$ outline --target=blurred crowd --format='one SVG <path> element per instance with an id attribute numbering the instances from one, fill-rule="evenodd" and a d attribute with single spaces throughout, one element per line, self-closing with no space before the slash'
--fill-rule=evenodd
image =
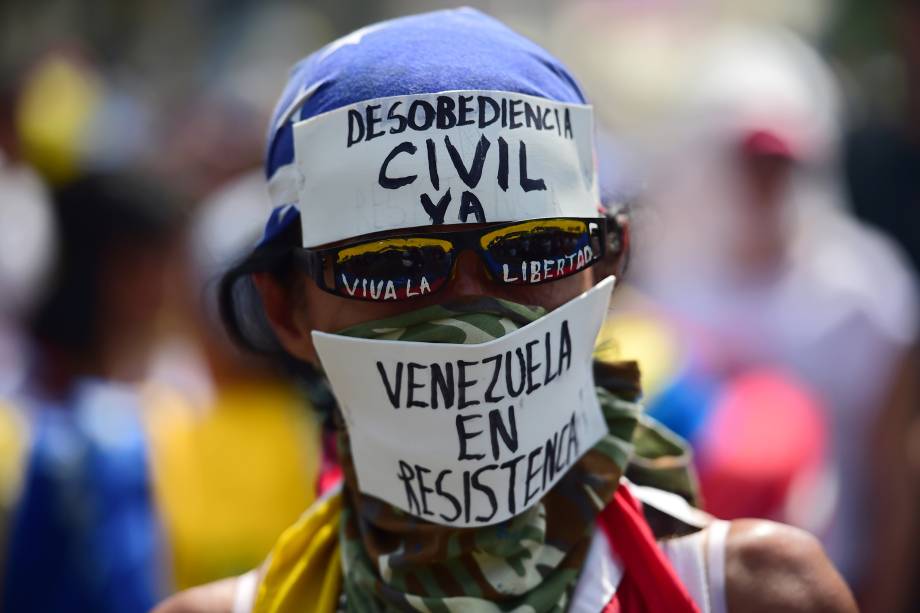
<path id="1" fill-rule="evenodd" d="M 0 611 L 144 611 L 173 591 L 247 571 L 261 562 L 280 533 L 309 505 L 330 465 L 321 408 L 331 400 L 307 373 L 242 353 L 220 328 L 216 280 L 256 242 L 269 207 L 261 165 L 263 131 L 290 64 L 338 35 L 371 21 L 440 5 L 413 1 L 196 1 L 170 7 L 160 2 L 7 2 L 0 5 Z M 868 611 L 913 611 L 920 539 L 920 412 L 917 281 L 920 264 L 920 2 L 714 0 L 474 2 L 561 56 L 581 79 L 596 108 L 603 205 L 630 216 L 631 259 L 598 344 L 598 355 L 639 360 L 648 413 L 691 442 L 707 511 L 724 518 L 763 517 L 798 525 L 817 535 Z"/>

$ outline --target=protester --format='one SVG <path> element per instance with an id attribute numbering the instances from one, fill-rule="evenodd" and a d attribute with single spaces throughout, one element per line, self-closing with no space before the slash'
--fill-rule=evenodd
<path id="1" fill-rule="evenodd" d="M 231 344 L 220 324 L 216 290 L 221 274 L 248 253 L 259 237 L 269 203 L 262 173 L 247 173 L 225 185 L 196 209 L 187 236 L 186 261 L 190 262 L 176 294 L 185 298 L 180 308 L 190 322 L 180 351 L 175 341 L 166 346 L 144 389 L 145 423 L 150 439 L 150 457 L 157 511 L 168 546 L 173 587 L 179 590 L 243 572 L 262 562 L 277 537 L 314 499 L 320 456 L 319 424 L 304 393 L 266 359 L 243 352 Z"/>
<path id="2" fill-rule="evenodd" d="M 784 30 L 733 27 L 717 29 L 705 42 L 690 83 L 661 139 L 645 202 L 660 222 L 641 238 L 633 280 L 680 331 L 682 340 L 716 377 L 763 366 L 783 368 L 807 385 L 827 409 L 829 471 L 822 499 L 832 503 L 826 527 L 818 533 L 833 560 L 850 584 L 864 590 L 879 582 L 871 577 L 892 574 L 871 560 L 909 532 L 896 518 L 904 488 L 898 484 L 906 473 L 903 405 L 917 402 L 898 381 L 912 371 L 911 350 L 917 339 L 916 292 L 906 261 L 886 238 L 856 222 L 847 212 L 838 166 L 840 131 L 839 91 L 831 73 L 812 49 Z"/>
<path id="3" fill-rule="evenodd" d="M 593 265 L 623 256 L 623 226 L 599 213 L 591 110 L 570 73 L 545 51 L 477 11 L 461 8 L 370 25 L 325 47 L 296 66 L 271 124 L 266 168 L 274 206 L 262 242 L 249 259 L 223 279 L 224 313 L 231 331 L 250 348 L 280 352 L 323 369 L 337 398 L 338 450 L 345 477 L 283 534 L 263 567 L 244 576 L 179 595 L 157 611 L 420 610 L 647 611 L 856 610 L 848 590 L 813 539 L 789 527 L 757 521 L 731 523 L 709 520 L 685 502 L 695 497 L 684 444 L 640 414 L 637 366 L 631 363 L 591 366 L 594 342 L 607 308 L 613 279 L 595 279 Z"/>
<path id="4" fill-rule="evenodd" d="M 21 498 L 11 526 L 1 608 L 8 611 L 139 612 L 148 610 L 165 590 L 158 528 L 153 509 L 148 472 L 146 439 L 140 421 L 140 398 L 128 383 L 142 376 L 156 336 L 158 311 L 165 294 L 169 247 L 177 219 L 172 200 L 148 182 L 126 175 L 89 175 L 56 189 L 52 197 L 59 242 L 52 279 L 31 314 L 29 328 L 37 357 L 22 388 L 11 399 L 29 417 L 31 437 Z"/>
<path id="5" fill-rule="evenodd" d="M 0 397 L 7 395 L 18 385 L 23 375 L 25 359 L 23 355 L 28 353 L 21 329 L 22 318 L 37 298 L 47 278 L 54 252 L 54 225 L 46 186 L 40 178 L 22 157 L 21 142 L 16 127 L 16 111 L 19 92 L 16 73 L 12 71 L 0 72 L 0 203 L 0 322 Z"/>
<path id="6" fill-rule="evenodd" d="M 31 346 L 24 328 L 24 318 L 38 298 L 47 280 L 54 250 L 55 227 L 46 187 L 33 170 L 20 157 L 20 144 L 15 128 L 15 108 L 18 94 L 15 73 L 0 70 L 0 551 L 5 552 L 10 518 L 18 499 L 29 437 L 28 423 L 21 408 L 10 402 L 9 397 L 22 384 L 32 357 Z M 0 553 L 0 571 L 4 561 Z"/>
<path id="7" fill-rule="evenodd" d="M 887 233 L 908 256 L 915 279 L 920 271 L 920 100 L 920 4 L 910 0 L 898 0 L 886 5 L 881 15 L 883 25 L 877 35 L 887 51 L 865 59 L 861 66 L 848 61 L 851 76 L 869 77 L 851 101 L 853 113 L 845 151 L 846 180 L 854 212 L 859 218 Z M 916 350 L 902 363 L 900 375 L 892 387 L 891 399 L 878 438 L 874 476 L 881 487 L 879 508 L 885 509 L 875 522 L 877 543 L 870 574 L 865 581 L 867 591 L 866 610 L 912 611 L 920 598 L 920 584 L 917 580 L 918 545 L 920 541 L 920 474 L 916 451 L 920 446 L 920 415 L 918 411 L 918 358 Z M 868 15 L 858 14 L 854 4 L 851 19 L 862 26 Z M 875 287 L 885 288 L 876 281 Z"/>
<path id="8" fill-rule="evenodd" d="M 886 232 L 896 240 L 909 256 L 915 275 L 920 271 L 920 214 L 917 204 L 920 199 L 920 179 L 916 170 L 920 164 L 920 42 L 920 6 L 909 0 L 898 0 L 892 3 L 893 12 L 890 18 L 892 43 L 900 61 L 898 67 L 902 81 L 894 87 L 886 87 L 883 94 L 892 95 L 895 91 L 904 96 L 903 109 L 897 122 L 878 117 L 859 117 L 848 139 L 846 155 L 847 182 L 856 215 Z M 871 98 L 878 92 L 866 92 Z"/>

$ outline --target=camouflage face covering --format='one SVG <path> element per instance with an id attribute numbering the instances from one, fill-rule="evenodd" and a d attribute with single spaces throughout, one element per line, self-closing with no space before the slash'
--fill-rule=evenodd
<path id="1" fill-rule="evenodd" d="M 630 393 L 615 395 L 598 387 L 599 401 L 610 433 L 580 459 L 536 506 L 504 523 L 482 528 L 451 528 L 427 522 L 359 492 L 347 434 L 343 428 L 339 444 L 346 485 L 345 509 L 342 516 L 341 536 L 344 570 L 344 595 L 348 611 L 525 611 L 542 612 L 566 610 L 585 559 L 598 512 L 610 502 L 634 449 L 633 440 L 639 426 L 640 407 L 636 402 L 638 371 L 634 368 L 625 375 Z M 473 302 L 430 307 L 396 317 L 351 327 L 340 334 L 358 338 L 470 344 L 491 341 L 544 316 L 546 310 L 483 297 Z"/>

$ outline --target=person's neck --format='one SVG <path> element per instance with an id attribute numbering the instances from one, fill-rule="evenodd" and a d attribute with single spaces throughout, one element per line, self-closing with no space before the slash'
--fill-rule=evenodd
<path id="1" fill-rule="evenodd" d="M 124 350 L 123 344 L 102 340 L 95 351 L 84 354 L 49 344 L 41 348 L 41 357 L 34 377 L 38 386 L 42 392 L 52 398 L 63 399 L 67 397 L 79 381 L 86 379 L 95 379 L 105 381 L 135 381 L 141 373 L 138 360 L 134 357 L 132 352 Z"/>
<path id="2" fill-rule="evenodd" d="M 53 400 L 64 400 L 68 397 L 79 380 L 89 377 L 97 376 L 96 369 L 90 366 L 90 360 L 56 346 L 46 344 L 41 350 L 40 357 L 33 375 L 34 384 L 41 394 Z"/>
<path id="3" fill-rule="evenodd" d="M 215 385 L 219 387 L 232 386 L 244 383 L 256 384 L 276 379 L 264 361 L 241 354 L 236 348 L 221 342 L 217 342 L 210 338 L 206 337 L 201 339 L 200 344 L 209 373 Z"/>

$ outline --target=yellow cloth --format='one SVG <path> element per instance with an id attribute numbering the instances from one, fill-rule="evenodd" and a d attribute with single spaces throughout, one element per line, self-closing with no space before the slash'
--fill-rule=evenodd
<path id="1" fill-rule="evenodd" d="M 98 74 L 87 64 L 63 54 L 54 54 L 44 60 L 30 72 L 23 85 L 17 109 L 17 129 L 25 157 L 47 179 L 54 183 L 62 183 L 77 175 L 86 156 L 93 121 L 102 108 L 105 87 Z"/>
<path id="2" fill-rule="evenodd" d="M 607 362 L 634 361 L 639 364 L 641 375 L 641 385 L 646 403 L 658 396 L 677 375 L 682 357 L 679 346 L 674 334 L 665 321 L 650 314 L 629 312 L 611 316 L 607 319 L 598 336 L 595 354 L 595 359 Z"/>
<path id="3" fill-rule="evenodd" d="M 274 383 L 220 388 L 213 405 L 203 412 L 178 394 L 162 389 L 148 389 L 145 395 L 146 415 L 155 497 L 171 552 L 174 584 L 178 590 L 242 573 L 260 564 L 279 535 L 313 502 L 320 459 L 320 429 L 302 396 L 289 386 Z"/>
<path id="4" fill-rule="evenodd" d="M 26 455 L 29 442 L 29 430 L 27 421 L 17 408 L 0 400 L 0 507 L 5 517 L 13 507 L 17 499 L 25 468 Z"/>
<path id="5" fill-rule="evenodd" d="M 262 570 L 262 575 L 252 613 L 333 613 L 336 609 L 342 582 L 341 555 L 338 535 L 342 504 L 341 486 L 313 504 L 297 522 L 283 533 Z"/>
<path id="6" fill-rule="evenodd" d="M 0 401 L 0 552 L 5 552 L 11 519 L 20 494 L 23 477 L 27 467 L 30 439 L 30 431 L 28 421 L 17 407 Z M 4 571 L 6 561 L 0 553 L 0 574 Z"/>

